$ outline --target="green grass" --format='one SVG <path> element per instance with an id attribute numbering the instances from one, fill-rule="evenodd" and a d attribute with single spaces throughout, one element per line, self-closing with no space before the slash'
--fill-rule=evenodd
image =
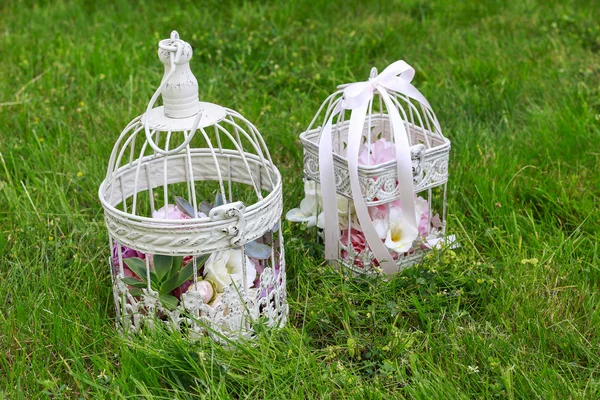
<path id="1" fill-rule="evenodd" d="M 322 398 L 485 398 L 596 399 L 600 397 L 600 172 L 600 9 L 595 1 L 422 1 L 317 3 L 197 1 L 178 6 L 167 1 L 116 2 L 6 1 L 0 3 L 0 377 L 0 398 Z M 208 340 L 192 346 L 178 337 L 161 334 L 143 341 L 122 339 L 114 328 L 106 233 L 97 193 L 114 142 L 122 128 L 144 109 L 163 72 L 155 53 L 158 39 L 167 37 L 173 28 L 196 49 L 192 67 L 200 83 L 201 99 L 237 109 L 259 126 L 285 179 L 285 210 L 297 205 L 301 194 L 302 152 L 297 138 L 325 97 L 337 84 L 366 78 L 372 65 L 381 69 L 400 58 L 417 68 L 415 83 L 431 102 L 452 145 L 449 191 L 450 231 L 460 237 L 461 249 L 439 255 L 391 280 L 349 279 L 322 264 L 322 249 L 298 225 L 285 224 L 290 320 L 285 330 L 261 333 L 255 344 L 224 349 Z"/>

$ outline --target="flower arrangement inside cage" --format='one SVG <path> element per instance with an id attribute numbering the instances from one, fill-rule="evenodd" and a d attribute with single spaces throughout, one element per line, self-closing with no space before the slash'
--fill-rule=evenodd
<path id="1" fill-rule="evenodd" d="M 408 94 L 386 87 L 386 82 L 380 83 L 375 69 L 368 82 L 343 86 L 323 103 L 309 127 L 300 137 L 304 148 L 304 196 L 299 207 L 289 211 L 286 216 L 289 221 L 304 222 L 308 227 L 316 226 L 320 236 L 335 242 L 328 258 L 334 259 L 355 272 L 362 273 L 381 273 L 383 262 L 389 266 L 384 272 L 391 273 L 417 262 L 431 249 L 453 240 L 446 235 L 446 195 L 450 142 L 443 136 L 435 115 L 422 95 L 412 95 L 416 90 L 407 80 L 403 81 L 415 90 Z M 324 204 L 322 182 L 324 163 L 327 159 L 331 163 L 332 181 L 336 193 Z M 352 103 L 352 88 L 366 83 L 363 93 L 368 93 L 361 102 Z M 354 155 L 349 155 L 349 134 L 357 136 Z M 330 210 L 337 206 L 337 216 L 327 218 L 327 202 L 335 203 Z M 354 206 L 357 199 L 363 203 L 365 211 L 361 220 Z M 377 258 L 372 248 L 375 244 L 384 248 L 383 257 Z M 403 168 L 408 170 L 408 183 L 398 181 Z M 399 151 L 405 151 L 407 162 L 400 166 Z M 351 181 L 352 164 L 357 178 L 353 192 Z M 360 107 L 364 107 L 362 119 L 352 116 Z M 412 225 L 408 221 L 406 208 L 415 214 Z M 371 229 L 371 242 L 366 238 L 365 224 Z M 312 128 L 321 117 L 324 125 Z M 412 193 L 402 198 L 402 190 Z M 330 136 L 324 139 L 325 129 Z M 327 228 L 334 232 L 328 236 Z M 403 207 L 403 201 L 411 207 Z"/>
<path id="2" fill-rule="evenodd" d="M 120 327 L 134 332 L 153 327 L 157 319 L 178 330 L 184 330 L 192 337 L 209 333 L 218 338 L 252 337 L 254 323 L 260 320 L 268 326 L 279 326 L 285 322 L 287 315 L 283 238 L 279 228 L 282 209 L 281 177 L 258 130 L 237 112 L 214 104 L 199 102 L 197 98 L 197 83 L 187 64 L 191 56 L 191 47 L 175 34 L 159 44 L 159 56 L 165 64 L 165 76 L 145 114 L 133 120 L 125 129 L 114 146 L 106 177 L 98 191 L 105 211 L 105 221 L 109 232 L 114 298 Z M 159 93 L 163 96 L 163 106 L 151 108 Z"/>

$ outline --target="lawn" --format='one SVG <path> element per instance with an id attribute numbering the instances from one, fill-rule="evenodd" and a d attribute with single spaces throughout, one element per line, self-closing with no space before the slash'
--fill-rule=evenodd
<path id="1" fill-rule="evenodd" d="M 0 359 L 0 398 L 242 398 L 261 399 L 312 398 L 433 399 L 485 398 L 600 399 L 600 8 L 595 1 L 454 1 L 242 2 L 222 1 L 168 2 L 23 1 L 3 0 L 0 5 Z M 296 206 L 302 195 L 302 152 L 298 137 L 326 96 L 342 83 L 366 79 L 372 66 L 380 69 L 401 58 L 417 69 L 413 83 L 427 96 L 452 144 L 448 200 L 450 233 L 456 233 L 462 248 L 443 252 L 389 280 L 348 277 L 322 262 L 322 245 L 314 243 L 313 232 L 285 222 L 290 318 L 284 330 L 261 332 L 255 342 L 224 348 L 207 340 L 192 345 L 176 336 L 159 333 L 147 339 L 124 339 L 115 328 L 106 231 L 96 191 L 104 176 L 113 143 L 129 121 L 143 112 L 163 73 L 156 55 L 158 40 L 167 37 L 173 28 L 196 50 L 191 64 L 199 82 L 201 99 L 239 110 L 261 130 L 284 177 L 284 211 Z"/>

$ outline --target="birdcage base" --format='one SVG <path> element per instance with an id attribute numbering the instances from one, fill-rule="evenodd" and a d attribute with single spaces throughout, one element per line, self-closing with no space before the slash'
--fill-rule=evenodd
<path id="1" fill-rule="evenodd" d="M 257 288 L 241 289 L 241 282 L 226 287 L 210 305 L 203 302 L 201 297 L 192 292 L 183 294 L 181 303 L 174 310 L 169 310 L 163 306 L 156 292 L 144 288 L 142 295 L 137 297 L 132 295 L 126 285 L 116 277 L 113 287 L 113 293 L 117 314 L 117 329 L 124 334 L 134 334 L 154 330 L 158 324 L 163 324 L 174 332 L 185 334 L 190 340 L 198 340 L 207 336 L 219 342 L 226 342 L 231 340 L 250 339 L 255 336 L 254 326 L 259 323 L 268 328 L 279 328 L 286 324 L 289 308 L 286 300 L 285 269 L 281 267 L 275 270 L 266 267 L 261 274 L 260 284 Z"/>
<path id="2" fill-rule="evenodd" d="M 425 256 L 435 250 L 453 249 L 460 247 L 455 235 L 450 235 L 446 236 L 433 236 L 426 238 L 432 248 L 419 247 L 404 255 L 400 255 L 396 261 L 398 268 L 398 272 L 422 262 Z M 361 255 L 348 256 L 347 246 L 341 246 L 339 250 L 347 256 L 332 261 L 332 265 L 341 270 L 351 272 L 354 276 L 361 275 L 380 275 L 384 277 L 389 277 L 374 262 L 373 256 L 365 252 L 361 260 Z"/>

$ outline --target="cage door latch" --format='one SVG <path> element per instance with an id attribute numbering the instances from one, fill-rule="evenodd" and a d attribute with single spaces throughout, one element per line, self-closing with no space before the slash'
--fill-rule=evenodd
<path id="1" fill-rule="evenodd" d="M 244 215 L 245 207 L 244 203 L 239 201 L 215 207 L 209 211 L 209 217 L 214 220 L 226 220 L 234 218 L 237 218 L 237 221 L 232 221 L 225 227 L 220 230 L 233 238 L 230 239 L 232 245 L 239 246 L 243 239 L 246 226 L 246 221 Z"/>

